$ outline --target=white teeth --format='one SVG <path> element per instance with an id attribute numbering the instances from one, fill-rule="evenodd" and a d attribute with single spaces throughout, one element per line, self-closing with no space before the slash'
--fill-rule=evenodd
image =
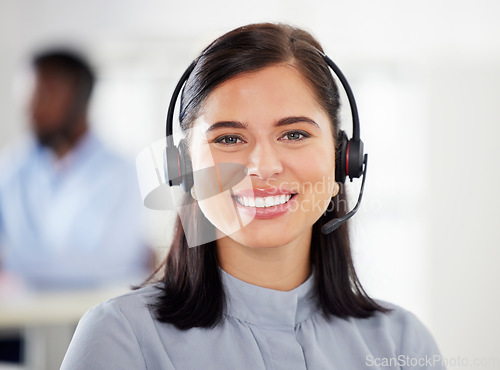
<path id="1" fill-rule="evenodd" d="M 277 205 L 284 204 L 288 202 L 292 196 L 291 194 L 281 194 L 283 195 L 264 197 L 253 197 L 239 196 L 236 198 L 238 202 L 246 207 L 250 207 L 265 208 L 272 207 Z"/>
<path id="2" fill-rule="evenodd" d="M 264 199 L 266 198 L 262 198 L 258 197 L 259 198 L 255 198 L 255 207 L 259 207 L 260 208 L 265 207 L 265 201 Z"/>

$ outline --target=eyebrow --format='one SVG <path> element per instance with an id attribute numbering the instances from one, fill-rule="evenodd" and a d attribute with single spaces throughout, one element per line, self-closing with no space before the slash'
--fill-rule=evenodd
<path id="1" fill-rule="evenodd" d="M 248 126 L 247 125 L 241 122 L 237 121 L 221 121 L 213 124 L 207 129 L 205 133 L 206 133 L 210 132 L 219 128 L 245 128 Z"/>
<path id="2" fill-rule="evenodd" d="M 319 126 L 315 121 L 310 118 L 303 116 L 293 116 L 289 117 L 286 117 L 281 119 L 277 121 L 275 125 L 278 126 L 284 126 L 300 122 L 302 122 L 314 125 L 314 126 L 319 127 Z"/>
<path id="3" fill-rule="evenodd" d="M 278 127 L 289 125 L 300 122 L 307 123 L 319 127 L 319 126 L 315 121 L 310 118 L 303 116 L 289 116 L 291 117 L 286 117 L 279 120 L 274 125 Z M 245 129 L 248 125 L 239 121 L 220 121 L 211 125 L 206 131 L 206 133 L 213 131 L 220 128 L 234 128 Z"/>

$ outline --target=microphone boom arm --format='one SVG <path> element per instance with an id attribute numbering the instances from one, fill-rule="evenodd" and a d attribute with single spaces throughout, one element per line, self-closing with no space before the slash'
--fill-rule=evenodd
<path id="1" fill-rule="evenodd" d="M 364 154 L 364 158 L 363 163 L 364 164 L 363 171 L 363 175 L 361 187 L 358 199 L 356 204 L 354 208 L 348 213 L 344 216 L 339 218 L 335 218 L 326 223 L 322 226 L 321 230 L 323 234 L 328 234 L 334 231 L 353 216 L 357 212 L 361 202 L 364 190 L 365 180 L 366 179 L 367 163 L 368 154 Z"/>

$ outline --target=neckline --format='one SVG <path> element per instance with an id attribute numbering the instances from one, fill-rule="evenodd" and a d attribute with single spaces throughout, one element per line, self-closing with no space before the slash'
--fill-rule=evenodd
<path id="1" fill-rule="evenodd" d="M 58 171 L 61 171 L 67 168 L 71 168 L 73 163 L 89 156 L 89 154 L 94 152 L 99 140 L 90 128 L 82 135 L 82 136 L 71 150 L 66 153 L 63 157 L 59 158 L 56 155 L 51 149 L 39 143 L 36 138 L 32 137 L 36 150 L 40 157 L 46 164 L 48 166 Z"/>
<path id="2" fill-rule="evenodd" d="M 266 288 L 250 284 L 235 277 L 220 268 L 222 280 L 226 295 L 226 314 L 248 323 L 260 325 L 273 326 L 295 326 L 310 317 L 317 309 L 313 293 L 314 281 L 314 272 L 311 273 L 307 280 L 295 289 L 288 291 L 280 291 Z"/>

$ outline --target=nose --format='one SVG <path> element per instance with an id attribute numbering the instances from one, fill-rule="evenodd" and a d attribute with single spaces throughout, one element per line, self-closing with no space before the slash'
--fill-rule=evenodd
<path id="1" fill-rule="evenodd" d="M 278 152 L 273 146 L 272 143 L 264 142 L 260 142 L 255 145 L 251 152 L 248 165 L 248 175 L 255 176 L 263 180 L 267 180 L 280 173 L 283 171 L 283 166 L 282 161 Z"/>

